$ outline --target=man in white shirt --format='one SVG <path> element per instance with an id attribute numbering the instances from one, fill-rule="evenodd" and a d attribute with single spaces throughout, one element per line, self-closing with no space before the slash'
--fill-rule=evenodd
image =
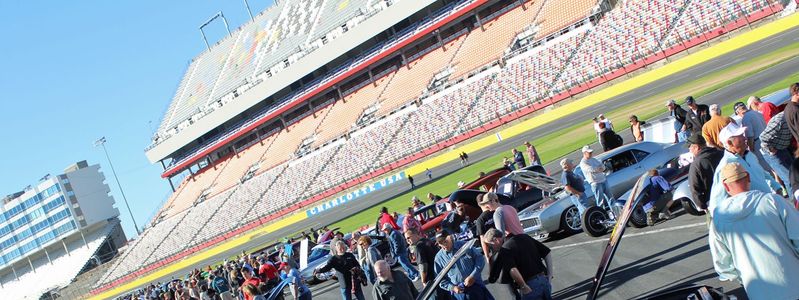
<path id="1" fill-rule="evenodd" d="M 587 145 L 582 148 L 583 158 L 580 163 L 580 167 L 586 180 L 590 185 L 595 197 L 596 205 L 598 206 L 602 206 L 603 200 L 606 201 L 607 207 L 611 207 L 612 202 L 614 199 L 606 179 L 605 171 L 605 166 L 598 160 L 592 157 L 593 150 Z"/>
<path id="2" fill-rule="evenodd" d="M 748 297 L 752 299 L 799 299 L 799 231 L 799 212 L 785 199 L 777 195 L 750 189 L 750 175 L 741 163 L 733 162 L 720 166 L 722 181 L 725 190 L 730 196 L 722 201 L 714 208 L 713 217 L 709 230 L 708 237 L 714 267 L 722 281 L 737 280 L 743 285 Z"/>

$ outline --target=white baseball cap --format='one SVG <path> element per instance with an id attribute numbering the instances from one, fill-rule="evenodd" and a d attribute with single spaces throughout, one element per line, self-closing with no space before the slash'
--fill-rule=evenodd
<path id="1" fill-rule="evenodd" d="M 669 106 L 673 104 L 676 104 L 676 101 L 672 99 L 671 100 L 667 100 L 665 106 Z"/>
<path id="2" fill-rule="evenodd" d="M 593 150 L 589 147 L 591 146 L 586 145 L 582 147 L 582 152 L 593 152 Z"/>
<path id="3" fill-rule="evenodd" d="M 735 136 L 744 136 L 747 128 L 743 126 L 739 126 L 736 122 L 731 122 L 721 130 L 718 136 L 719 142 L 722 146 L 726 146 L 728 139 Z"/>

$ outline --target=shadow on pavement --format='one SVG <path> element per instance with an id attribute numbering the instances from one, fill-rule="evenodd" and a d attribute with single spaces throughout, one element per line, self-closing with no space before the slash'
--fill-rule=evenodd
<path id="1" fill-rule="evenodd" d="M 700 240 L 707 239 L 707 233 L 694 239 L 681 243 L 669 248 L 640 259 L 636 261 L 620 267 L 611 267 L 612 271 L 606 275 L 599 297 L 604 296 L 607 292 L 632 279 L 639 274 L 645 274 L 654 271 L 690 256 L 709 251 L 709 247 L 707 245 L 695 248 L 680 255 L 663 260 L 658 259 L 662 256 L 673 251 L 677 251 L 690 244 Z M 553 293 L 553 298 L 558 299 L 573 298 L 579 296 L 584 296 L 590 289 L 594 278 L 589 278 L 581 282 Z"/>

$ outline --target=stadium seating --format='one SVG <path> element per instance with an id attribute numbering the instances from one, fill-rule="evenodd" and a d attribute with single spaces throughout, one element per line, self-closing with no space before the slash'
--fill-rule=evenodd
<path id="1" fill-rule="evenodd" d="M 276 146 L 266 153 L 260 163 L 259 172 L 269 169 L 288 160 L 294 156 L 294 153 L 298 148 L 305 138 L 314 135 L 319 125 L 324 119 L 331 107 L 329 105 L 320 109 L 313 113 L 309 113 L 301 119 L 292 124 L 288 125 L 288 128 L 281 131 L 274 142 Z"/>
<path id="2" fill-rule="evenodd" d="M 216 183 L 217 186 L 211 195 L 227 190 L 240 183 L 241 178 L 250 170 L 253 165 L 260 161 L 267 152 L 274 144 L 277 134 L 273 134 L 260 141 L 254 141 L 252 145 L 241 150 L 230 158 L 230 161 L 219 176 Z"/>
<path id="3" fill-rule="evenodd" d="M 620 7 L 609 12 L 603 17 L 589 34 L 572 61 L 572 65 L 568 67 L 557 86 L 558 90 L 564 90 L 571 86 L 594 79 L 611 70 L 620 69 L 625 65 L 641 58 L 661 51 L 661 42 L 666 36 L 671 26 L 679 16 L 685 2 L 676 0 L 632 0 L 620 3 Z"/>
<path id="4" fill-rule="evenodd" d="M 536 20 L 536 26 L 538 26 L 537 34 L 537 38 L 543 38 L 572 24 L 592 14 L 592 10 L 596 8 L 599 2 L 596 0 L 547 0 Z M 619 3 L 625 2 L 621 0 Z"/>
<path id="5" fill-rule="evenodd" d="M 697 37 L 710 30 L 717 27 L 743 17 L 739 12 L 743 11 L 749 14 L 755 11 L 763 9 L 768 6 L 770 1 L 764 0 L 725 0 L 723 1 L 690 1 L 682 16 L 676 23 L 668 38 L 667 43 L 669 46 L 678 44 L 683 41 Z"/>
<path id="6" fill-rule="evenodd" d="M 533 23 L 546 0 L 526 1 L 523 5 L 515 6 L 511 4 L 504 9 L 484 19 L 482 26 L 477 26 L 470 31 L 463 44 L 453 59 L 452 64 L 454 70 L 451 78 L 459 78 L 475 69 L 495 60 L 499 59 L 517 35 L 527 26 Z"/>
<path id="7" fill-rule="evenodd" d="M 314 146 L 318 146 L 345 133 L 352 128 L 348 127 L 341 124 L 354 124 L 365 108 L 375 104 L 378 98 L 383 92 L 395 73 L 392 72 L 379 78 L 373 83 L 366 82 L 365 85 L 344 96 L 343 101 L 339 100 L 334 104 L 326 118 L 319 127 L 319 131 Z"/>
<path id="8" fill-rule="evenodd" d="M 379 1 L 368 7 L 364 0 L 346 0 L 332 1 L 310 0 L 279 1 L 269 9 L 255 17 L 253 21 L 247 22 L 208 51 L 197 56 L 188 68 L 154 138 L 154 145 L 164 141 L 183 128 L 206 115 L 218 107 L 237 97 L 242 92 L 264 81 L 297 60 L 343 34 L 345 28 L 352 29 L 368 17 L 386 8 L 397 1 Z M 325 43 L 320 40 L 325 37 Z M 265 75 L 270 70 L 269 76 Z"/>
<path id="9" fill-rule="evenodd" d="M 464 36 L 458 36 L 449 41 L 445 42 L 443 46 L 437 44 L 432 46 L 432 50 L 425 49 L 413 57 L 406 58 L 410 62 L 399 68 L 380 98 L 380 106 L 377 112 L 377 116 L 382 116 L 387 114 L 403 104 L 405 104 L 425 91 L 436 73 L 439 72 L 449 64 L 454 54 L 460 46 L 464 39 Z"/>
<path id="10" fill-rule="evenodd" d="M 370 126 L 354 132 L 349 139 L 341 147 L 338 153 L 332 158 L 324 171 L 320 173 L 314 185 L 310 188 L 305 196 L 313 196 L 331 187 L 339 185 L 377 168 L 383 160 L 379 159 L 385 148 L 390 146 L 396 132 L 402 128 L 408 116 L 403 114 L 386 118 Z"/>

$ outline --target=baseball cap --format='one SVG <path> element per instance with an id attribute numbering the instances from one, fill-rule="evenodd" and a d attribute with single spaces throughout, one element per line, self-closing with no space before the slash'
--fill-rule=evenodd
<path id="1" fill-rule="evenodd" d="M 728 183 L 735 182 L 748 176 L 748 173 L 743 166 L 739 163 L 735 162 L 731 162 L 723 166 L 721 171 L 722 179 L 724 183 Z"/>
<path id="2" fill-rule="evenodd" d="M 602 113 L 598 115 L 597 118 L 604 118 L 604 113 L 603 115 Z"/>
<path id="3" fill-rule="evenodd" d="M 483 205 L 491 202 L 497 199 L 496 194 L 490 192 L 485 194 L 481 196 L 483 197 L 478 198 L 479 200 L 478 204 L 481 205 Z"/>
<path id="4" fill-rule="evenodd" d="M 693 144 L 704 145 L 702 146 L 706 145 L 706 141 L 701 134 L 693 134 L 687 138 L 686 141 L 686 147 L 691 145 Z"/>
<path id="5" fill-rule="evenodd" d="M 747 106 L 742 102 L 736 102 L 734 105 L 734 111 L 738 111 L 736 110 L 743 108 L 745 109 Z"/>
<path id="6" fill-rule="evenodd" d="M 593 150 L 589 147 L 591 146 L 586 145 L 584 146 L 583 146 L 581 151 L 584 152 L 593 152 Z"/>
<path id="7" fill-rule="evenodd" d="M 685 103 L 688 105 L 694 104 L 695 103 L 695 99 L 691 96 L 688 96 L 687 98 L 686 96 Z"/>
<path id="8" fill-rule="evenodd" d="M 735 123 L 736 122 L 731 122 L 721 130 L 718 136 L 719 138 L 719 143 L 722 145 L 726 145 L 729 138 L 737 136 L 745 135 L 746 127 L 740 126 Z"/>
<path id="9" fill-rule="evenodd" d="M 279 268 L 281 269 L 285 267 L 290 267 L 290 265 L 289 264 L 285 262 L 281 262 L 278 267 Z"/>
<path id="10" fill-rule="evenodd" d="M 676 101 L 672 99 L 671 100 L 667 100 L 665 106 L 668 106 L 676 104 Z"/>
<path id="11" fill-rule="evenodd" d="M 392 229 L 392 228 L 391 224 L 387 223 L 384 223 L 381 228 L 382 228 L 382 230 Z"/>

